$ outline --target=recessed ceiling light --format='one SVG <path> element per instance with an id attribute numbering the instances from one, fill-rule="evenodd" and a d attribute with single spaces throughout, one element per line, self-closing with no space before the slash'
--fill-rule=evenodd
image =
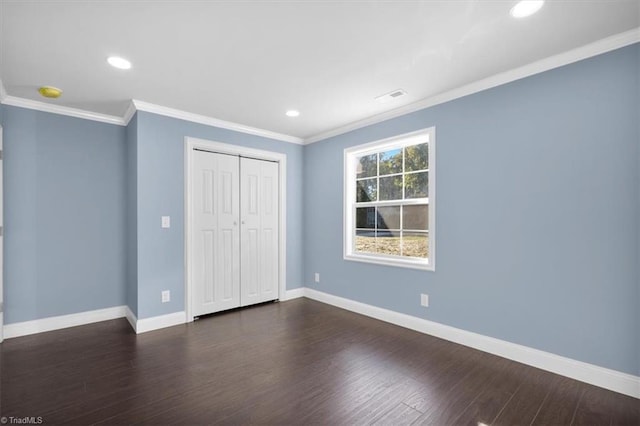
<path id="1" fill-rule="evenodd" d="M 124 69 L 124 70 L 132 68 L 131 67 L 131 62 L 123 58 L 115 56 L 112 56 L 107 58 L 107 62 L 112 66 L 119 69 Z"/>
<path id="2" fill-rule="evenodd" d="M 50 98 L 55 98 L 53 99 L 60 97 L 62 93 L 62 90 L 58 88 L 50 86 L 43 86 L 38 89 L 38 91 L 43 97 Z"/>
<path id="3" fill-rule="evenodd" d="M 521 18 L 529 16 L 535 13 L 540 10 L 544 3 L 544 0 L 523 0 L 514 5 L 510 11 L 511 16 L 517 18 Z"/>
<path id="4" fill-rule="evenodd" d="M 300 114 L 300 112 L 296 110 L 289 110 L 285 112 L 288 117 L 298 117 Z"/>

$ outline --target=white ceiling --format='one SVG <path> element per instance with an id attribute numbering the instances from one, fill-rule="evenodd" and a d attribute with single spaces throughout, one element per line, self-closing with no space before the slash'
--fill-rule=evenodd
<path id="1" fill-rule="evenodd" d="M 548 1 L 538 14 L 518 21 L 508 14 L 515 1 L 452 0 L 444 1 L 62 1 L 0 1 L 0 78 L 10 96 L 45 101 L 35 90 L 42 85 L 59 86 L 64 92 L 60 99 L 46 102 L 121 117 L 133 99 L 302 138 L 309 138 L 527 64 L 549 57 L 640 26 L 640 0 Z M 111 68 L 105 61 L 110 54 L 128 58 L 134 65 L 128 72 Z M 375 102 L 374 97 L 401 88 L 409 94 L 386 103 Z M 298 118 L 285 117 L 285 110 L 295 108 L 302 112 Z"/>

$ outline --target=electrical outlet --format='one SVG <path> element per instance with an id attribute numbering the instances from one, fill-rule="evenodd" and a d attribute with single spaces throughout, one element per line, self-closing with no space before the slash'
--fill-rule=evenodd
<path id="1" fill-rule="evenodd" d="M 428 294 L 421 294 L 421 306 L 426 307 L 430 306 L 429 305 L 429 298 Z"/>
<path id="2" fill-rule="evenodd" d="M 320 274 L 316 272 L 315 275 L 315 277 L 314 278 L 316 283 L 319 283 L 320 281 Z"/>
<path id="3" fill-rule="evenodd" d="M 168 290 L 164 290 L 166 291 L 162 291 L 162 303 L 166 303 L 170 301 L 170 291 Z"/>

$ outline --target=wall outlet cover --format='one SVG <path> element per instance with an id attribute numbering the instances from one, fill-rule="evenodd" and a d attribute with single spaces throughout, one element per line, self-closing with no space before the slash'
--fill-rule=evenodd
<path id="1" fill-rule="evenodd" d="M 428 294 L 421 294 L 421 306 L 428 307 L 429 305 L 429 298 Z"/>
<path id="2" fill-rule="evenodd" d="M 170 228 L 170 216 L 162 216 L 161 221 L 161 227 L 164 228 Z"/>

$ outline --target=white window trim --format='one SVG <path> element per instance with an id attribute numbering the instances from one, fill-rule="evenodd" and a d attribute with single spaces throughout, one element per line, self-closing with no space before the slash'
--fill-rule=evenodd
<path id="1" fill-rule="evenodd" d="M 432 271 L 435 271 L 436 211 L 436 147 L 435 126 L 413 132 L 344 149 L 343 178 L 343 258 L 346 260 Z M 348 160 L 351 158 L 382 151 L 388 148 L 403 147 L 416 144 L 423 141 L 427 135 L 429 146 L 429 181 L 428 185 L 429 217 L 428 259 L 403 258 L 378 254 L 355 253 L 353 249 L 354 240 L 355 216 L 353 205 L 356 195 L 355 183 L 356 163 Z"/>

